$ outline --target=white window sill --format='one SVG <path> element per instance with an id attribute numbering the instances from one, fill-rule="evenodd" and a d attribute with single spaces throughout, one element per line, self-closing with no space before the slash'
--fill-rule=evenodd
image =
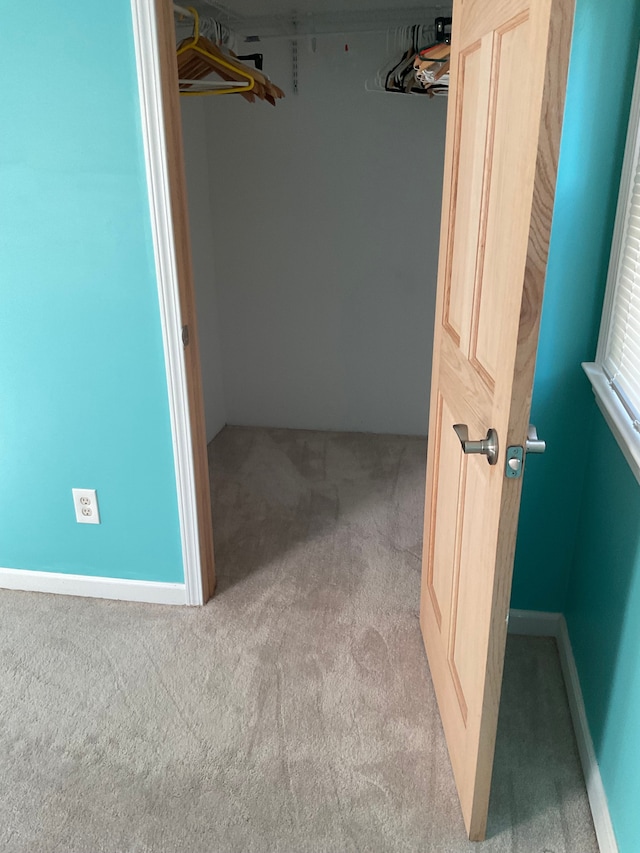
<path id="1" fill-rule="evenodd" d="M 601 366 L 596 363 L 583 363 L 582 366 L 591 383 L 597 403 L 632 471 L 640 484 L 640 434 L 636 431 L 628 414 L 614 391 L 610 388 L 608 380 Z"/>

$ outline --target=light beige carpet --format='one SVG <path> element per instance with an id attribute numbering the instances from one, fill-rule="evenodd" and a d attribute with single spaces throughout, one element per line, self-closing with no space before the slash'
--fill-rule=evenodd
<path id="1" fill-rule="evenodd" d="M 405 852 L 594 853 L 597 849 L 553 640 L 509 638 L 489 822 L 489 841 L 475 846 L 466 840 L 418 626 L 418 598 L 425 445 L 420 439 L 287 431 L 226 428 L 211 446 L 219 580 L 218 597 L 202 610 L 6 592 L 0 593 L 0 791 L 0 850 L 4 853 L 276 853 Z"/>

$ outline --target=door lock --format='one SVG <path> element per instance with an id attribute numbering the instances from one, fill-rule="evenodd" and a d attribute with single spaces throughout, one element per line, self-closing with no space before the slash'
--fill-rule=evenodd
<path id="1" fill-rule="evenodd" d="M 527 432 L 527 437 L 524 447 L 519 445 L 511 446 L 507 447 L 505 469 L 505 477 L 512 479 L 516 479 L 522 476 L 524 464 L 525 454 L 541 454 L 545 452 L 546 448 L 546 442 L 538 438 L 536 426 L 530 423 Z"/>

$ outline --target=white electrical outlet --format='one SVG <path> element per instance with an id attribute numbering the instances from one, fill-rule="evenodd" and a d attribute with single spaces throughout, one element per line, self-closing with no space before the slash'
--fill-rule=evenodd
<path id="1" fill-rule="evenodd" d="M 72 490 L 76 519 L 77 523 L 90 524 L 100 524 L 100 520 L 96 490 L 92 489 L 81 489 L 73 488 Z"/>

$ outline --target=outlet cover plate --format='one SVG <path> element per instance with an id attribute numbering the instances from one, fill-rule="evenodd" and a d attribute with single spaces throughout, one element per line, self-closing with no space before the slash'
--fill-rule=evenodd
<path id="1" fill-rule="evenodd" d="M 73 488 L 72 490 L 76 519 L 77 523 L 88 524 L 100 524 L 100 518 L 97 499 L 97 494 L 95 489 L 83 489 Z"/>

